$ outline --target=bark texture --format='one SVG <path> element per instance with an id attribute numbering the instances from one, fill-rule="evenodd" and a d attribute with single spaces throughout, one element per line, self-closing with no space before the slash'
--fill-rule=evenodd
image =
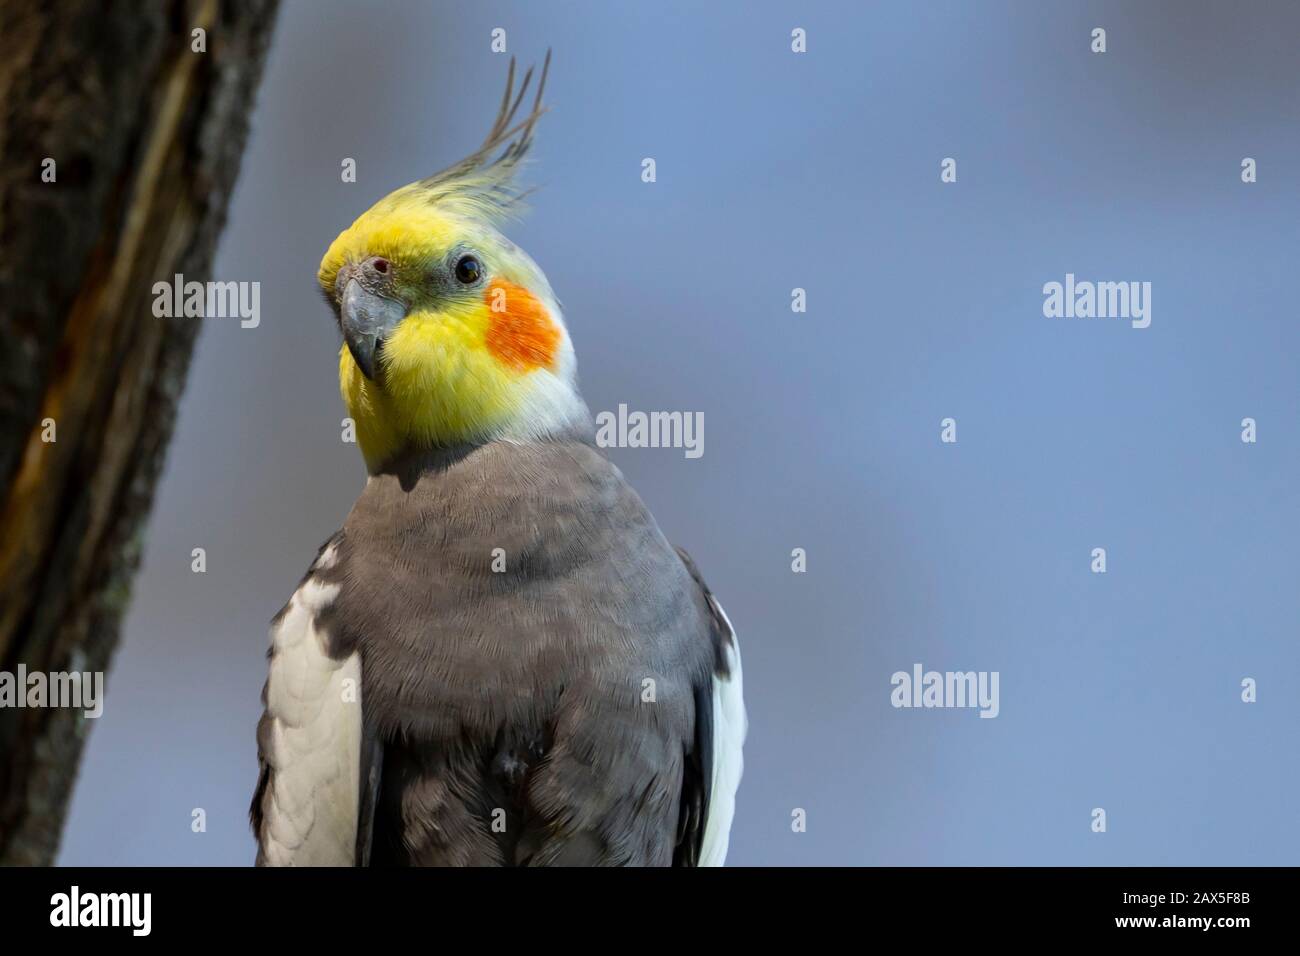
<path id="1" fill-rule="evenodd" d="M 0 0 L 0 671 L 107 671 L 141 553 L 142 536 L 201 319 L 154 317 L 152 286 L 181 272 L 187 280 L 207 281 L 248 131 L 248 121 L 270 38 L 278 0 L 155 0 L 104 4 L 82 0 Z M 50 864 L 54 859 L 87 728 L 81 709 L 0 708 L 0 864 Z M 195 28 L 205 30 L 206 52 L 193 51 Z M 46 158 L 55 160 L 55 182 L 41 180 Z"/>

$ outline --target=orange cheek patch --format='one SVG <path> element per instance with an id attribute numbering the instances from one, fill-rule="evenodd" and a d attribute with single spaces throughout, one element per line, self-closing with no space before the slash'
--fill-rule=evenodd
<path id="1" fill-rule="evenodd" d="M 560 340 L 560 331 L 550 317 L 544 305 L 524 287 L 495 279 L 485 291 L 484 300 L 489 312 L 489 324 L 486 336 L 486 344 L 489 351 L 498 361 L 520 372 L 553 365 Z"/>

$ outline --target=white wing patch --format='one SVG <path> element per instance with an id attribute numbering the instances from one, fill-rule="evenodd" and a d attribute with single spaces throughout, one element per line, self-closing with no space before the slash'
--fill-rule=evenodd
<path id="1" fill-rule="evenodd" d="M 747 730 L 747 720 L 743 699 L 743 683 L 740 651 L 734 629 L 722 608 L 715 603 L 730 633 L 730 640 L 725 648 L 730 675 L 725 678 L 714 675 L 712 694 L 713 726 L 713 761 L 708 809 L 698 866 L 723 866 L 729 845 L 729 833 L 734 813 L 735 797 L 743 771 L 743 745 Z"/>
<path id="2" fill-rule="evenodd" d="M 360 659 L 358 653 L 338 661 L 326 654 L 327 636 L 315 623 L 318 612 L 336 599 L 339 588 L 309 578 L 291 598 L 288 608 L 271 632 L 272 652 L 267 685 L 266 715 L 271 725 L 263 756 L 271 771 L 262 802 L 263 821 L 259 838 L 266 866 L 312 866 L 353 865 L 358 819 L 361 731 Z M 315 568 L 328 568 L 335 560 L 332 548 L 323 553 Z"/>

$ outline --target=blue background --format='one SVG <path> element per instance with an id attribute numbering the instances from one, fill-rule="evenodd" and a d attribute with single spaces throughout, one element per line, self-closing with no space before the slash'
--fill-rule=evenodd
<path id="1" fill-rule="evenodd" d="M 529 218 L 510 233 L 544 267 L 564 305 L 590 407 L 703 411 L 706 453 L 696 461 L 671 448 L 612 452 L 671 538 L 692 552 L 741 633 L 751 730 L 729 861 L 734 864 L 1295 864 L 1300 856 L 1297 793 L 1300 416 L 1295 282 L 1300 165 L 1300 7 L 1293 3 L 408 3 L 292 2 L 282 11 L 214 278 L 262 282 L 262 326 L 209 318 L 202 333 L 103 717 L 93 727 L 60 858 L 74 864 L 249 864 L 255 851 L 247 824 L 267 627 L 323 540 L 340 525 L 365 476 L 356 447 L 340 443 L 335 327 L 313 283 L 318 260 L 333 237 L 382 194 L 468 154 L 490 125 L 507 63 L 488 48 L 496 26 L 524 63 L 556 51 L 531 181 L 540 186 Z M 1042 285 L 1070 272 L 1082 279 L 1151 281 L 1153 323 L 1044 319 Z M 889 676 L 912 667 L 1001 672 L 1001 714 L 891 708 Z M 1108 549 L 1108 574 L 1089 573 L 1092 548 Z M 958 159 L 958 183 L 939 183 L 942 158 Z M 939 442 L 941 418 L 958 420 L 957 444 Z M 1088 51 L 1094 26 L 1107 28 L 1109 52 Z M 807 288 L 808 312 L 791 313 L 791 288 Z M 340 182 L 342 158 L 358 160 L 358 183 Z M 1258 680 L 1258 703 L 1240 702 L 1242 678 Z M 790 52 L 793 27 L 808 30 L 808 53 Z M 1244 156 L 1258 160 L 1259 182 L 1240 182 Z M 1239 440 L 1245 416 L 1258 420 L 1258 444 Z M 190 572 L 192 548 L 207 549 L 207 574 Z M 1108 833 L 1091 832 L 1091 808 L 1106 808 Z M 790 572 L 794 547 L 808 550 L 807 574 Z M 640 181 L 642 158 L 656 158 L 658 182 Z M 792 809 L 807 810 L 807 833 L 791 832 Z M 194 807 L 206 810 L 207 832 L 190 832 Z"/>

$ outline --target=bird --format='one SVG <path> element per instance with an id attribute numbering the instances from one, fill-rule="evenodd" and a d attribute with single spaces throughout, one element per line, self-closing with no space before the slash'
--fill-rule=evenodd
<path id="1" fill-rule="evenodd" d="M 329 245 L 316 277 L 341 334 L 339 384 L 368 473 L 364 487 L 338 532 L 324 543 L 288 602 L 272 621 L 258 742 L 259 773 L 250 813 L 260 866 L 719 866 L 727 854 L 747 728 L 739 647 L 734 628 L 687 553 L 669 543 L 646 506 L 594 439 L 592 417 L 576 385 L 574 350 L 558 300 L 541 268 L 502 232 L 527 201 L 520 174 L 533 144 L 551 60 L 548 50 L 530 106 L 521 110 L 535 71 L 530 66 L 517 87 L 513 58 L 495 121 L 479 150 L 443 171 L 399 188 L 371 206 Z"/>

